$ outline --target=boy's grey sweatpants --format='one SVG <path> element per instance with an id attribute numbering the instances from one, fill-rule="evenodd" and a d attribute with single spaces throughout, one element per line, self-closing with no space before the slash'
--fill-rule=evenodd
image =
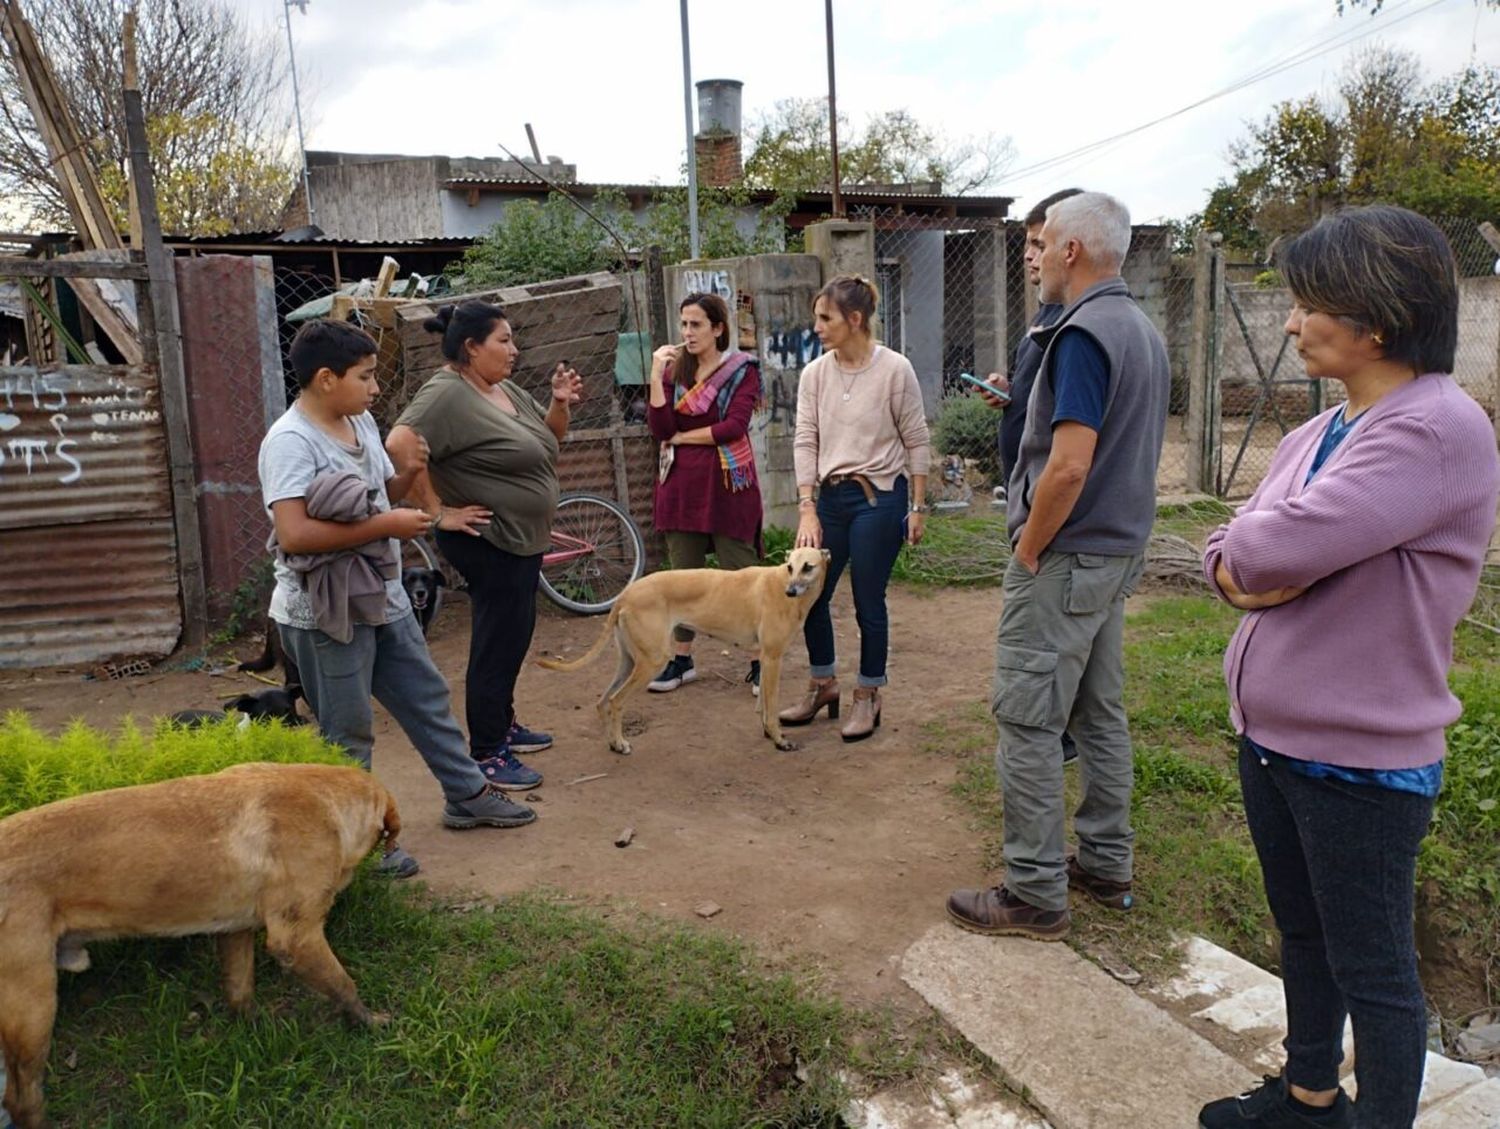
<path id="1" fill-rule="evenodd" d="M 1132 879 L 1133 835 L 1129 820 L 1133 777 L 1132 750 L 1123 700 L 1123 631 L 1125 598 L 1140 581 L 1144 556 L 1109 556 L 1048 551 L 1042 554 L 1035 577 L 1013 558 L 1005 574 L 991 707 L 1000 729 L 996 763 L 1004 804 L 1005 885 L 1016 895 L 1041 909 L 1066 909 L 1064 774 L 1059 738 L 1066 728 L 1077 744 L 1081 798 L 1075 817 L 1079 863 L 1092 874 L 1119 882 Z"/>
<path id="2" fill-rule="evenodd" d="M 307 702 L 317 717 L 322 735 L 369 771 L 374 738 L 372 696 L 392 714 L 440 784 L 446 800 L 463 801 L 478 795 L 486 786 L 485 777 L 468 752 L 468 744 L 451 711 L 449 686 L 434 664 L 414 615 L 410 614 L 381 626 L 355 625 L 352 642 L 341 645 L 322 631 L 278 625 L 283 644 L 298 666 Z"/>

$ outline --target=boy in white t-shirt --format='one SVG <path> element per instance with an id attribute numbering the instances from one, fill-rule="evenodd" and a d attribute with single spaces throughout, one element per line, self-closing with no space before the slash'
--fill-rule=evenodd
<path id="1" fill-rule="evenodd" d="M 534 809 L 513 803 L 487 782 L 451 712 L 449 687 L 432 660 L 399 576 L 387 582 L 385 606 L 379 616 L 353 614 L 353 639 L 342 644 L 318 628 L 302 574 L 288 567 L 283 554 L 338 554 L 386 537 L 404 541 L 428 532 L 434 519 L 420 509 L 390 507 L 404 496 L 421 463 L 398 476 L 383 447 L 370 408 L 376 396 L 376 343 L 367 333 L 348 323 L 319 319 L 304 324 L 291 344 L 290 357 L 301 390 L 298 398 L 262 439 L 258 467 L 263 499 L 271 515 L 279 548 L 270 613 L 286 650 L 299 669 L 302 684 L 323 736 L 369 770 L 374 737 L 372 699 L 378 699 L 398 722 L 441 785 L 446 802 L 441 819 L 447 828 L 516 827 L 536 819 Z M 351 522 L 318 520 L 307 513 L 308 484 L 321 475 L 348 471 L 358 474 L 369 487 L 374 516 Z M 417 861 L 399 847 L 381 861 L 381 869 L 402 878 L 417 873 Z"/>

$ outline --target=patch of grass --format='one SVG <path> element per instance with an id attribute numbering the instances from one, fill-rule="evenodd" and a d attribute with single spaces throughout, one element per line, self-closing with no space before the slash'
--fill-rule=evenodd
<path id="1" fill-rule="evenodd" d="M 1074 899 L 1074 943 L 1106 942 L 1123 957 L 1145 968 L 1169 956 L 1170 937 L 1189 932 L 1203 935 L 1265 967 L 1277 967 L 1276 935 L 1262 889 L 1260 869 L 1245 824 L 1237 776 L 1235 739 L 1229 723 L 1220 661 L 1238 614 L 1208 597 L 1161 598 L 1128 619 L 1126 634 L 1126 703 L 1135 743 L 1136 908 L 1126 916 Z M 1451 941 L 1468 985 L 1500 984 L 1500 661 L 1500 642 L 1493 634 L 1464 624 L 1458 633 L 1452 686 L 1464 705 L 1463 718 L 1449 732 L 1445 784 L 1418 861 L 1430 919 Z M 993 760 L 994 726 L 984 703 L 977 703 L 925 730 L 925 747 L 961 758 L 954 790 L 969 809 L 983 838 L 985 866 L 1001 867 L 1002 810 L 996 794 Z M 1067 776 L 1068 810 L 1077 804 L 1075 772 Z"/>
<path id="2" fill-rule="evenodd" d="M 987 513 L 930 514 L 922 544 L 903 547 L 892 574 L 892 579 L 918 585 L 963 586 L 999 586 L 1011 556 L 1004 510 Z M 1154 532 L 1178 535 L 1200 546 L 1211 531 L 1232 516 L 1233 508 L 1212 498 L 1197 501 L 1158 508 Z"/>
<path id="3" fill-rule="evenodd" d="M 1230 519 L 1234 513 L 1234 507 L 1218 499 L 1203 498 L 1179 504 L 1158 506 L 1154 528 L 1154 533 L 1177 535 L 1201 547 L 1210 532 Z"/>
<path id="4" fill-rule="evenodd" d="M 893 580 L 917 584 L 953 586 L 992 586 L 1000 584 L 1010 557 L 1004 517 L 1003 513 L 987 515 L 929 515 L 922 542 L 917 546 L 907 545 L 902 548 L 892 573 Z"/>
<path id="5" fill-rule="evenodd" d="M 806 994 L 787 976 L 762 976 L 741 945 L 640 919 L 621 929 L 591 911 L 528 896 L 484 907 L 445 905 L 416 890 L 363 875 L 340 899 L 329 921 L 329 938 L 371 1006 L 396 1011 L 395 1023 L 374 1033 L 350 1029 L 268 959 L 258 961 L 258 1012 L 247 1020 L 231 1018 L 217 1002 L 215 962 L 206 939 L 97 945 L 93 972 L 65 979 L 48 1095 L 58 1126 L 307 1127 L 420 1126 L 832 1126 L 845 1098 L 834 1069 L 852 1064 L 851 1018 L 835 1003 Z"/>
<path id="6" fill-rule="evenodd" d="M 176 1129 L 408 1126 L 778 1126 L 833 1127 L 847 1099 L 842 1076 L 886 1080 L 924 1071 L 926 1039 L 907 1039 L 887 1017 L 855 1012 L 802 985 L 790 971 L 766 969 L 745 945 L 640 916 L 604 914 L 539 896 L 461 903 L 432 898 L 418 885 L 389 883 L 365 866 L 334 906 L 327 935 L 369 1005 L 396 1013 L 393 1025 L 373 1032 L 345 1028 L 328 1005 L 260 953 L 256 1014 L 244 1019 L 229 1016 L 222 1003 L 212 942 L 207 937 L 94 944 L 92 971 L 63 977 L 47 1092 L 50 1112 L 59 1127 L 169 1126 Z M 76 725 L 54 738 L 37 731 L 23 713 L 10 713 L 0 725 L 0 814 L 106 788 L 210 771 L 244 760 L 343 761 L 310 731 L 269 725 L 140 728 L 130 722 L 114 736 Z"/>

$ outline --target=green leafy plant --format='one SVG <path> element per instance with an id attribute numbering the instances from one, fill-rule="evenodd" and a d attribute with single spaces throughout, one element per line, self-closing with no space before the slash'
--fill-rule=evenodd
<path id="1" fill-rule="evenodd" d="M 986 479 L 992 483 L 1001 483 L 1001 474 L 997 438 L 1001 414 L 990 408 L 978 395 L 962 393 L 948 397 L 943 401 L 933 429 L 933 441 L 938 453 L 956 455 L 973 460 Z"/>

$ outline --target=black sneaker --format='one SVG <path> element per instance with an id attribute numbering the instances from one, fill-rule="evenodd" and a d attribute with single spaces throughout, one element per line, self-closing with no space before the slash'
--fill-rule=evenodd
<path id="1" fill-rule="evenodd" d="M 744 681 L 751 686 L 753 695 L 759 697 L 761 690 L 761 665 L 759 660 L 751 660 L 749 671 Z"/>
<path id="2" fill-rule="evenodd" d="M 1198 1129 L 1347 1129 L 1352 1123 L 1351 1104 L 1341 1087 L 1333 1105 L 1316 1114 L 1305 1114 L 1293 1109 L 1283 1076 L 1264 1076 L 1263 1084 L 1236 1097 L 1222 1099 L 1206 1104 L 1199 1113 Z"/>
<path id="3" fill-rule="evenodd" d="M 508 732 L 507 743 L 511 750 L 518 753 L 536 753 L 550 748 L 554 744 L 552 735 L 544 732 L 531 730 L 518 720 L 514 720 Z"/>
<path id="4" fill-rule="evenodd" d="M 1070 734 L 1064 731 L 1061 738 L 1062 760 L 1064 765 L 1075 762 L 1078 755 L 1077 746 Z"/>
<path id="5" fill-rule="evenodd" d="M 674 656 L 655 679 L 648 684 L 648 691 L 661 693 L 673 691 L 685 684 L 695 681 L 697 677 L 692 657 L 688 656 Z"/>

